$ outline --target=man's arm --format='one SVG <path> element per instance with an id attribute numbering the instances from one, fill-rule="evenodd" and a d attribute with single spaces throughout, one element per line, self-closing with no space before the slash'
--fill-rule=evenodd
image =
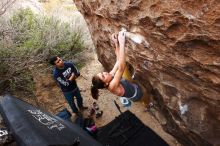
<path id="1" fill-rule="evenodd" d="M 76 79 L 77 77 L 73 72 L 70 77 L 69 76 L 68 81 L 72 81 Z"/>
<path id="2" fill-rule="evenodd" d="M 72 68 L 74 73 L 76 77 L 79 77 L 80 75 L 80 73 L 76 66 L 72 63 L 71 69 Z"/>
<path id="3" fill-rule="evenodd" d="M 70 63 L 70 66 L 72 71 L 71 75 L 68 79 L 68 81 L 72 81 L 79 77 L 80 76 L 80 72 L 79 71 L 73 63 Z"/>

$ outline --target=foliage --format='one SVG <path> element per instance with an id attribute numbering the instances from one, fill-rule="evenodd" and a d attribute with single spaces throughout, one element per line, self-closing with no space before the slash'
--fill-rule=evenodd
<path id="1" fill-rule="evenodd" d="M 40 15 L 35 14 L 29 9 L 21 9 L 13 15 L 8 21 L 0 21 L 0 59 L 1 63 L 0 80 L 1 80 L 0 87 L 0 92 L 5 89 L 1 89 L 1 83 L 9 83 L 10 87 L 6 87 L 11 91 L 17 89 L 17 87 L 26 91 L 32 91 L 33 89 L 32 80 L 29 71 L 31 67 L 47 62 L 49 57 L 53 55 L 64 56 L 69 56 L 73 55 L 78 52 L 82 51 L 84 47 L 84 43 L 82 39 L 82 35 L 79 30 L 73 31 L 70 24 L 62 22 L 52 17 L 48 17 Z"/>

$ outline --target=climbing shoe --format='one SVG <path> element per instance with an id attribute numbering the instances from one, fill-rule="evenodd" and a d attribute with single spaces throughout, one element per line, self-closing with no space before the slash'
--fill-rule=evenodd
<path id="1" fill-rule="evenodd" d="M 101 112 L 96 113 L 96 118 L 100 118 L 103 114 L 103 111 L 99 111 Z"/>
<path id="2" fill-rule="evenodd" d="M 79 108 L 81 112 L 82 111 L 88 109 L 88 107 L 84 106 L 83 106 Z"/>

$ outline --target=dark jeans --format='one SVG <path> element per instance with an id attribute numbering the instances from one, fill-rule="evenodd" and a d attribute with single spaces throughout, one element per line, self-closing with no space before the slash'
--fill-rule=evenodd
<path id="1" fill-rule="evenodd" d="M 65 97 L 73 112 L 76 113 L 78 112 L 78 110 L 76 106 L 74 101 L 74 97 L 76 97 L 77 103 L 78 108 L 81 108 L 83 105 L 83 100 L 80 93 L 78 86 L 77 89 L 74 90 L 69 92 L 63 92 L 63 93 Z"/>

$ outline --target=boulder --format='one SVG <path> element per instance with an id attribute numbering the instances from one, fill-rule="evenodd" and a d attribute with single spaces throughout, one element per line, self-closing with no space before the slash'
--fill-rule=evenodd
<path id="1" fill-rule="evenodd" d="M 129 33 L 126 43 L 127 62 L 133 66 L 136 80 L 145 87 L 148 93 L 152 95 L 156 108 L 155 117 L 159 120 L 165 130 L 172 135 L 181 143 L 188 146 L 193 145 L 220 145 L 220 54 L 220 4 L 219 0 L 212 0 L 208 1 L 202 0 L 139 0 L 74 0 L 77 7 L 84 17 L 89 27 L 99 60 L 106 69 L 110 70 L 115 63 L 114 46 L 110 39 L 111 34 L 125 28 Z"/>

